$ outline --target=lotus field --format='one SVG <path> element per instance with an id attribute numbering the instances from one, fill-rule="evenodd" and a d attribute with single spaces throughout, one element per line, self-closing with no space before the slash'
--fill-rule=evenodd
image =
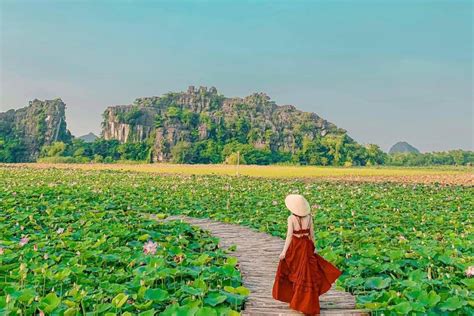
<path id="1" fill-rule="evenodd" d="M 247 226 L 284 238 L 286 230 L 286 219 L 289 214 L 284 205 L 284 197 L 290 193 L 302 193 L 313 205 L 317 251 L 344 271 L 336 285 L 357 295 L 358 307 L 389 315 L 474 315 L 474 281 L 467 268 L 474 265 L 474 231 L 472 217 L 474 206 L 474 190 L 472 186 L 429 184 L 316 181 L 289 179 L 276 179 L 207 175 L 193 176 L 95 170 L 41 169 L 2 166 L 0 174 L 0 314 L 23 315 L 41 314 L 54 315 L 235 315 L 242 309 L 248 290 L 242 284 L 238 264 L 230 249 L 218 249 L 217 240 L 206 232 L 182 223 L 151 219 L 144 214 L 158 214 L 158 219 L 174 214 L 203 217 Z"/>

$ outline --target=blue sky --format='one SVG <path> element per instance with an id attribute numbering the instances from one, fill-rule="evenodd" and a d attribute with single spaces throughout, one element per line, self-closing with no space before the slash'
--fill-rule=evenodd
<path id="1" fill-rule="evenodd" d="M 158 95 L 171 91 L 183 91 L 190 85 L 216 86 L 225 96 L 244 96 L 256 92 L 265 92 L 279 104 L 292 104 L 303 110 L 314 112 L 345 129 L 360 143 L 377 143 L 385 150 L 400 139 L 406 141 L 423 151 L 444 150 L 460 148 L 473 150 L 473 1 L 241 1 L 47 1 L 0 0 L 1 17 L 0 60 L 0 111 L 26 106 L 29 100 L 61 97 L 67 104 L 67 119 L 70 130 L 76 135 L 100 131 L 101 114 L 107 105 L 130 104 L 136 97 Z"/>

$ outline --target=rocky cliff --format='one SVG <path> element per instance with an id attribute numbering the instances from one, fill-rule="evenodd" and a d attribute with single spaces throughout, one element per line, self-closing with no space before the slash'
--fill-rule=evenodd
<path id="1" fill-rule="evenodd" d="M 56 141 L 70 141 L 71 135 L 66 126 L 65 113 L 65 104 L 60 98 L 52 100 L 47 100 L 43 101 L 36 99 L 29 102 L 29 106 L 16 110 L 10 110 L 6 112 L 0 113 L 0 138 L 3 144 L 14 141 L 18 142 L 23 153 L 18 161 L 33 161 L 38 157 L 40 150 L 43 145 L 48 145 Z"/>
<path id="2" fill-rule="evenodd" d="M 345 134 L 345 130 L 339 128 L 315 114 L 298 110 L 292 105 L 279 106 L 263 93 L 256 93 L 243 98 L 228 98 L 218 94 L 217 89 L 213 87 L 209 89 L 201 86 L 198 90 L 191 85 L 186 92 L 169 93 L 159 97 L 146 97 L 136 99 L 133 104 L 107 107 L 103 115 L 102 136 L 106 139 L 118 139 L 121 143 L 147 141 L 152 143 L 152 160 L 157 161 L 168 161 L 171 156 L 171 149 L 179 142 L 195 142 L 212 139 L 223 143 L 233 140 L 251 144 L 257 148 L 266 148 L 273 151 L 294 152 L 301 148 L 304 138 L 324 137 L 328 135 Z"/>

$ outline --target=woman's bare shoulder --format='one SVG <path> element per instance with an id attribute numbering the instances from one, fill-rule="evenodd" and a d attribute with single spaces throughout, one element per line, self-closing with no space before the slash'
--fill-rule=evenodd
<path id="1" fill-rule="evenodd" d="M 290 214 L 287 219 L 288 224 L 291 224 L 289 223 L 293 224 L 294 222 L 294 216 L 291 214 Z"/>

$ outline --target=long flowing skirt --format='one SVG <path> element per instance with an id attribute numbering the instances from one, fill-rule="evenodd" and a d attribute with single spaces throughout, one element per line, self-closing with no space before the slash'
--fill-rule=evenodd
<path id="1" fill-rule="evenodd" d="M 314 243 L 307 237 L 300 237 L 293 236 L 292 240 L 283 260 L 280 260 L 274 283 L 272 295 L 277 300 L 289 303 L 291 308 L 306 314 L 320 314 L 319 296 L 325 293 L 331 288 L 331 284 L 341 275 L 341 271 L 329 262 L 319 255 L 314 253 Z"/>

